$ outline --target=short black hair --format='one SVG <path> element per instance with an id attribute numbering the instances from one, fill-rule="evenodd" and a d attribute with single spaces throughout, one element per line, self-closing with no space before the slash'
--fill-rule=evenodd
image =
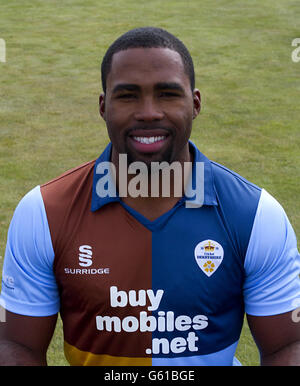
<path id="1" fill-rule="evenodd" d="M 114 41 L 108 49 L 103 58 L 101 66 L 101 71 L 102 87 L 105 94 L 106 90 L 106 83 L 107 77 L 111 69 L 112 58 L 115 53 L 132 48 L 168 48 L 179 53 L 182 59 L 185 71 L 188 76 L 189 77 L 192 91 L 195 89 L 195 78 L 193 60 L 186 46 L 176 37 L 167 31 L 163 29 L 155 27 L 142 27 L 133 29 L 120 36 L 117 40 Z"/>

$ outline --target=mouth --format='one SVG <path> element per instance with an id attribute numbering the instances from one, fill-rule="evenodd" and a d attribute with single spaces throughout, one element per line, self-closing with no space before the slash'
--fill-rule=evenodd
<path id="1" fill-rule="evenodd" d="M 137 152 L 142 153 L 156 153 L 160 151 L 163 147 L 167 145 L 171 137 L 169 133 L 165 130 L 155 129 L 157 130 L 137 130 L 132 133 L 128 137 L 131 145 Z"/>
<path id="2" fill-rule="evenodd" d="M 164 141 L 166 138 L 166 136 L 153 136 L 149 137 L 143 136 L 133 136 L 132 138 L 136 141 L 143 144 L 147 144 L 147 145 L 155 143 L 160 141 Z"/>

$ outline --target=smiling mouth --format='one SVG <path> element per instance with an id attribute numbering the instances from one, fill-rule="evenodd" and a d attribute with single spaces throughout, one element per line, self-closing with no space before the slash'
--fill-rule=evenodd
<path id="1" fill-rule="evenodd" d="M 142 153 L 155 153 L 159 152 L 166 146 L 169 141 L 170 135 L 164 130 L 158 130 L 161 132 L 156 132 L 153 130 L 147 132 L 144 130 L 137 130 L 129 136 L 130 141 L 132 146 L 137 152 Z"/>
<path id="2" fill-rule="evenodd" d="M 160 141 L 164 141 L 165 140 L 167 136 L 165 135 L 161 136 L 153 136 L 149 137 L 143 136 L 133 136 L 132 138 L 136 141 L 142 144 L 152 144 Z"/>

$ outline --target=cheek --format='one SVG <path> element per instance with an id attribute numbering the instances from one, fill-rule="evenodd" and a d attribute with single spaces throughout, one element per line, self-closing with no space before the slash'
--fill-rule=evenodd
<path id="1" fill-rule="evenodd" d="M 180 102 L 175 105 L 173 105 L 171 111 L 170 109 L 171 116 L 170 114 L 170 119 L 175 123 L 179 124 L 182 129 L 190 128 L 192 124 L 194 110 L 193 109 L 193 104 L 191 99 L 190 98 L 188 99 Z"/>
<path id="2" fill-rule="evenodd" d="M 124 106 L 116 106 L 115 107 L 113 103 L 110 106 L 110 108 L 106 110 L 106 123 L 108 130 L 112 129 L 113 130 L 122 131 L 122 129 L 127 127 L 130 121 L 130 113 L 128 107 Z"/>
<path id="3" fill-rule="evenodd" d="M 106 116 L 106 122 L 107 132 L 111 142 L 114 147 L 117 151 L 121 153 L 125 153 L 126 143 L 126 137 L 125 133 L 127 132 L 128 123 L 126 119 L 119 111 L 115 113 L 113 109 L 110 109 Z"/>
<path id="4" fill-rule="evenodd" d="M 112 136 L 116 137 L 119 136 L 122 126 L 122 120 L 120 114 L 119 114 L 113 109 L 108 109 L 110 110 L 106 111 L 106 118 L 105 120 L 108 133 L 110 137 Z"/>
<path id="5" fill-rule="evenodd" d="M 119 148 L 118 142 L 119 144 L 121 137 L 120 127 L 120 123 L 116 119 L 112 119 L 108 116 L 106 120 L 106 124 L 107 130 L 108 135 L 112 144 L 118 148 Z"/>
<path id="6" fill-rule="evenodd" d="M 172 117 L 172 122 L 177 129 L 177 135 L 184 137 L 186 137 L 191 131 L 193 119 L 191 114 L 190 111 L 182 110 L 181 109 L 181 113 L 178 113 Z"/>

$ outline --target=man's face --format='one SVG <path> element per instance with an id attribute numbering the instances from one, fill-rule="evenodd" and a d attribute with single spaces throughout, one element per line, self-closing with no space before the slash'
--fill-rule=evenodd
<path id="1" fill-rule="evenodd" d="M 128 162 L 143 161 L 149 166 L 152 161 L 160 162 L 189 161 L 188 140 L 191 133 L 192 121 L 198 114 L 200 110 L 200 94 L 197 89 L 192 92 L 189 79 L 185 71 L 180 55 L 175 51 L 164 48 L 135 48 L 119 52 L 113 55 L 111 70 L 108 75 L 106 85 L 106 94 L 100 94 L 100 113 L 106 123 L 110 139 L 112 143 L 112 161 L 117 161 L 119 153 L 126 153 L 128 157 Z"/>

